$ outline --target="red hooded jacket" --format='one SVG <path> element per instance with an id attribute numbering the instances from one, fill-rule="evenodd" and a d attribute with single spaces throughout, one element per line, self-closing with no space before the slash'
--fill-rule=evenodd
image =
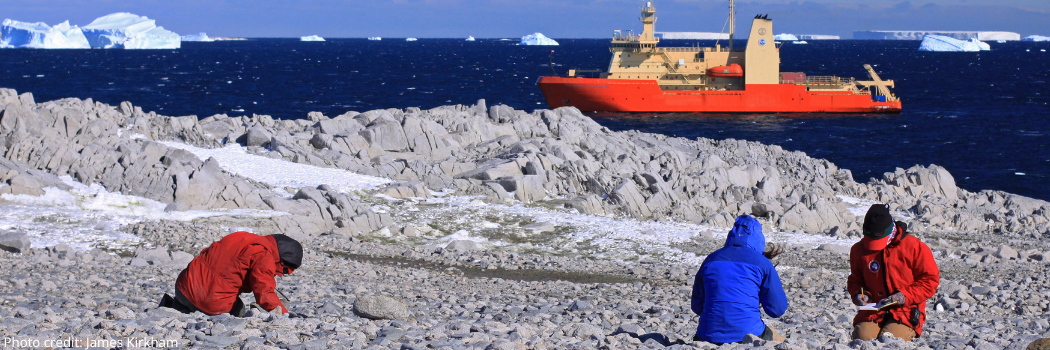
<path id="1" fill-rule="evenodd" d="M 176 286 L 183 295 L 203 313 L 214 315 L 230 312 L 239 293 L 253 292 L 257 303 L 268 311 L 280 306 L 287 311 L 275 292 L 276 285 L 275 276 L 282 275 L 283 268 L 275 239 L 270 236 L 261 236 L 247 232 L 235 232 L 212 244 L 193 259 L 177 279 Z"/>
<path id="2" fill-rule="evenodd" d="M 860 293 L 862 287 L 864 293 L 869 294 L 869 302 L 876 302 L 898 291 L 906 297 L 906 303 L 902 306 L 894 306 L 878 311 L 858 311 L 853 324 L 864 322 L 882 322 L 887 315 L 891 315 L 893 319 L 914 329 L 917 336 L 921 335 L 923 325 L 926 319 L 926 301 L 935 294 L 940 281 L 939 271 L 930 248 L 898 225 L 896 235 L 883 250 L 868 250 L 861 241 L 851 248 L 850 259 L 851 273 L 848 279 L 848 292 L 852 298 Z"/>

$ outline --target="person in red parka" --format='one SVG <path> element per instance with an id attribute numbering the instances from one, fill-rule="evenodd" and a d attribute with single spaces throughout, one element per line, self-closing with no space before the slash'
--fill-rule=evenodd
<path id="1" fill-rule="evenodd" d="M 863 230 L 864 237 L 851 248 L 850 257 L 851 273 L 848 278 L 847 289 L 854 303 L 859 306 L 877 302 L 878 306 L 889 305 L 877 310 L 859 310 L 854 320 L 854 330 L 852 335 L 854 339 L 869 340 L 878 337 L 881 333 L 888 332 L 899 338 L 910 341 L 922 334 L 922 327 L 926 319 L 926 301 L 935 294 L 940 281 L 939 271 L 930 248 L 917 238 L 908 234 L 906 225 L 901 221 L 894 222 L 887 207 L 882 204 L 873 204 L 864 217 Z"/>
<path id="2" fill-rule="evenodd" d="M 302 245 L 298 241 L 281 234 L 262 236 L 243 231 L 233 233 L 212 244 L 191 261 L 177 279 L 174 299 L 166 294 L 162 300 L 161 306 L 172 307 L 184 312 L 200 311 L 206 314 L 213 315 L 228 313 L 241 317 L 246 309 L 239 297 L 240 293 L 253 292 L 258 305 L 267 311 L 285 313 L 287 309 L 275 293 L 276 283 L 275 277 L 290 274 L 301 265 L 303 253 Z"/>

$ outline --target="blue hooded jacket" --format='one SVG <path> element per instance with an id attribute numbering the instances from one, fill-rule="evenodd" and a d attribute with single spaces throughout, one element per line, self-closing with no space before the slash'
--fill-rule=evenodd
<path id="1" fill-rule="evenodd" d="M 759 309 L 760 304 L 767 315 L 776 318 L 782 316 L 788 307 L 788 302 L 778 275 L 771 261 L 764 256 L 765 240 L 760 223 L 750 216 L 741 215 L 737 219 L 727 238 L 725 246 L 709 255 L 702 264 L 694 282 L 691 309 L 701 317 L 696 334 L 703 341 L 719 343 L 739 342 L 748 334 L 761 335 L 765 329 Z"/>

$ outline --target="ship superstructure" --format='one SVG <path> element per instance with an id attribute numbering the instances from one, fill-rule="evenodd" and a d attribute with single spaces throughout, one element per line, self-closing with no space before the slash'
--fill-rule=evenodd
<path id="1" fill-rule="evenodd" d="M 735 8 L 730 0 L 729 46 L 699 47 L 661 47 L 655 33 L 656 12 L 653 1 L 646 2 L 639 17 L 643 27 L 641 34 L 614 32 L 610 48 L 612 56 L 608 69 L 595 78 L 582 77 L 577 75 L 594 72 L 570 70 L 565 77 L 549 76 L 541 77 L 537 83 L 551 108 L 574 106 L 585 111 L 665 112 L 900 112 L 901 102 L 889 89 L 895 86 L 892 80 L 882 80 L 869 65 L 863 65 L 872 79 L 867 81 L 831 76 L 809 76 L 804 73 L 780 71 L 780 49 L 773 39 L 772 20 L 765 16 L 756 16 L 753 20 L 746 46 L 742 51 L 734 47 Z"/>

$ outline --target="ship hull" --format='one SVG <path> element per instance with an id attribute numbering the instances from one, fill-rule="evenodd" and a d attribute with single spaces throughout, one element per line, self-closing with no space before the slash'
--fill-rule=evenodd
<path id="1" fill-rule="evenodd" d="M 805 86 L 793 84 L 754 84 L 746 86 L 745 90 L 725 91 L 691 91 L 661 90 L 655 80 L 636 80 L 545 76 L 536 81 L 550 108 L 573 106 L 583 111 L 640 112 L 695 112 L 726 113 L 900 113 L 901 102 L 875 102 L 870 95 L 857 94 L 849 91 L 807 91 Z"/>

